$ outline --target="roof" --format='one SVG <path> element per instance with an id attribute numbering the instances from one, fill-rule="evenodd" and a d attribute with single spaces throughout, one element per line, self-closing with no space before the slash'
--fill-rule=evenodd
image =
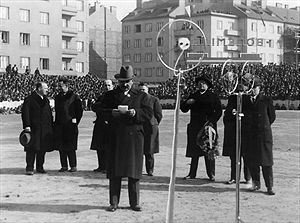
<path id="1" fill-rule="evenodd" d="M 272 6 L 267 6 L 267 9 L 271 11 L 275 14 L 280 18 L 281 18 L 283 22 L 299 26 L 300 22 L 300 11 L 295 10 L 291 9 L 280 8 Z"/>
<path id="2" fill-rule="evenodd" d="M 152 7 L 142 8 L 137 8 L 122 19 L 122 22 L 130 20 L 137 20 L 152 19 L 158 17 L 168 17 L 177 7 L 178 9 L 178 3 L 173 3 L 165 2 L 163 3 Z"/>

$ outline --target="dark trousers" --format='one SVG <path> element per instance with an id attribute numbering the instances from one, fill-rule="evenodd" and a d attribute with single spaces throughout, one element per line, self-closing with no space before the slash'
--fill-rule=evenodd
<path id="1" fill-rule="evenodd" d="M 100 169 L 101 170 L 106 170 L 106 150 L 97 150 L 98 166 Z"/>
<path id="2" fill-rule="evenodd" d="M 273 171 L 272 166 L 262 166 L 262 170 L 263 176 L 265 182 L 265 186 L 268 188 L 272 188 L 273 186 Z M 260 187 L 260 166 L 250 166 L 249 168 L 253 183 L 255 183 L 255 185 Z"/>
<path id="3" fill-rule="evenodd" d="M 61 167 L 65 167 L 67 168 L 68 166 L 68 162 L 67 162 L 69 159 L 69 163 L 70 167 L 76 167 L 77 165 L 76 150 L 72 150 L 74 151 L 59 151 L 60 157 Z"/>
<path id="4" fill-rule="evenodd" d="M 146 171 L 148 174 L 152 174 L 154 170 L 154 154 L 146 154 L 145 157 L 145 163 Z"/>
<path id="5" fill-rule="evenodd" d="M 27 150 L 26 155 L 26 171 L 33 171 L 34 167 L 34 163 L 36 158 L 36 169 L 39 170 L 43 170 L 43 167 L 45 159 L 45 152 L 41 151 L 35 152 L 28 152 Z"/>
<path id="6" fill-rule="evenodd" d="M 236 180 L 236 156 L 234 155 L 235 156 L 230 156 L 231 164 L 231 176 L 230 180 Z M 244 179 L 247 181 L 249 181 L 251 178 L 249 167 L 245 165 L 245 160 L 243 156 L 243 161 L 244 169 L 243 167 Z M 240 173 L 241 171 L 242 162 L 242 158 L 241 156 L 240 163 Z"/>
<path id="7" fill-rule="evenodd" d="M 206 172 L 209 178 L 211 178 L 215 176 L 215 160 L 209 160 L 207 156 L 204 156 L 206 169 Z M 189 174 L 188 174 L 191 178 L 195 178 L 196 176 L 198 166 L 199 158 L 200 157 L 192 157 L 191 161 L 190 170 Z"/>
<path id="8" fill-rule="evenodd" d="M 118 205 L 120 200 L 121 186 L 122 178 L 120 177 L 114 177 L 116 178 L 109 179 L 109 199 L 110 205 Z M 140 179 L 136 179 L 129 177 L 128 178 L 128 186 L 129 202 L 130 206 L 134 206 L 139 204 L 140 185 L 139 180 Z"/>

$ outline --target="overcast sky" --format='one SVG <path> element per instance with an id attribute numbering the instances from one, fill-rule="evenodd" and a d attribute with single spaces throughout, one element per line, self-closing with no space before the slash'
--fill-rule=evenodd
<path id="1" fill-rule="evenodd" d="M 117 18 L 120 20 L 124 18 L 129 12 L 133 11 L 136 7 L 136 0 L 99 0 L 97 1 L 109 8 L 109 6 L 117 6 Z M 276 3 L 288 4 L 290 8 L 291 7 L 300 6 L 300 0 L 267 0 L 267 5 L 275 6 L 275 2 Z M 96 1 L 97 0 L 88 0 L 92 3 Z"/>

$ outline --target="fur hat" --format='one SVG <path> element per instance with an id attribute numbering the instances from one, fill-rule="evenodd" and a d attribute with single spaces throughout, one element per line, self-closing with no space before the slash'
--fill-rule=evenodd
<path id="1" fill-rule="evenodd" d="M 122 66 L 120 70 L 120 73 L 115 75 L 114 77 L 118 80 L 123 81 L 125 81 L 133 79 L 135 75 L 133 73 L 133 68 L 129 65 L 127 66 Z"/>
<path id="2" fill-rule="evenodd" d="M 31 146 L 33 139 L 32 141 L 33 136 L 31 131 L 25 130 L 24 130 L 20 133 L 19 140 L 20 144 L 25 147 L 27 147 Z"/>
<path id="3" fill-rule="evenodd" d="M 213 87 L 211 80 L 206 76 L 208 75 L 203 74 L 205 75 L 200 76 L 195 78 L 196 85 L 198 85 L 199 81 L 202 80 L 206 82 L 208 86 L 208 88 L 212 88 L 212 85 Z"/>

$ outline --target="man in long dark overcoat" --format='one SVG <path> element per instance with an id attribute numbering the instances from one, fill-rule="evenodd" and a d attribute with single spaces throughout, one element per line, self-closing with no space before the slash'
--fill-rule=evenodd
<path id="1" fill-rule="evenodd" d="M 32 133 L 32 141 L 29 145 L 24 147 L 26 154 L 26 164 L 27 162 L 26 171 L 26 175 L 33 175 L 34 163 L 36 158 L 36 171 L 39 173 L 46 173 L 43 166 L 45 159 L 45 153 L 50 152 L 54 150 L 53 125 L 53 117 L 49 101 L 47 97 L 48 88 L 47 84 L 43 82 L 36 83 L 36 89 L 32 94 L 25 98 L 24 102 L 22 106 L 22 112 L 21 114 L 23 125 L 24 130 Z"/>
<path id="2" fill-rule="evenodd" d="M 154 166 L 154 155 L 155 153 L 159 153 L 159 123 L 160 123 L 163 116 L 162 113 L 162 108 L 159 102 L 159 99 L 154 96 L 150 95 L 148 91 L 148 86 L 144 83 L 140 83 L 139 85 L 139 89 L 147 94 L 148 94 L 149 98 L 150 105 L 153 110 L 153 115 L 150 121 L 146 122 L 144 125 L 145 138 L 144 141 L 144 149 L 145 163 L 146 171 L 148 176 L 153 176 Z"/>
<path id="3" fill-rule="evenodd" d="M 73 172 L 77 171 L 77 162 L 76 153 L 78 141 L 78 126 L 83 114 L 83 110 L 81 101 L 78 95 L 69 89 L 69 80 L 66 78 L 60 78 L 58 81 L 59 94 L 55 98 L 55 122 L 54 126 L 55 132 L 55 149 L 59 151 L 60 157 L 61 167 L 60 172 L 68 171 L 68 159 L 69 161 L 70 168 L 69 172 Z"/>
<path id="4" fill-rule="evenodd" d="M 181 111 L 185 113 L 190 111 L 190 122 L 187 128 L 187 136 L 188 134 L 187 144 L 186 157 L 191 157 L 191 162 L 189 174 L 183 179 L 195 179 L 197 171 L 199 159 L 200 156 L 204 156 L 205 159 L 206 171 L 210 181 L 215 181 L 215 160 L 208 159 L 208 157 L 203 150 L 202 151 L 196 142 L 197 135 L 201 129 L 208 121 L 213 127 L 217 132 L 217 122 L 220 118 L 222 114 L 221 102 L 217 94 L 211 91 L 212 85 L 211 80 L 205 75 L 196 78 L 195 81 L 198 88 L 196 92 L 189 95 L 187 99 L 182 102 L 180 107 Z"/>
<path id="5" fill-rule="evenodd" d="M 137 211 L 141 211 L 141 208 L 139 204 L 139 181 L 142 177 L 144 134 L 143 124 L 151 119 L 153 112 L 150 106 L 148 95 L 132 87 L 134 74 L 131 66 L 122 66 L 119 74 L 116 74 L 115 77 L 118 81 L 118 87 L 115 89 L 106 93 L 103 100 L 103 112 L 107 112 L 111 114 L 111 118 L 109 121 L 109 126 L 113 134 L 111 147 L 107 151 L 108 155 L 107 166 L 107 177 L 109 180 L 109 198 L 110 206 L 107 211 L 115 211 L 118 207 L 120 197 L 122 177 L 128 177 L 128 183 L 129 203 L 132 210 Z M 122 111 L 119 105 L 128 106 L 128 110 L 124 106 Z"/>
<path id="6" fill-rule="evenodd" d="M 273 186 L 273 141 L 271 125 L 276 120 L 275 108 L 271 97 L 266 96 L 260 91 L 261 85 L 259 78 L 255 78 L 252 94 L 247 96 L 243 101 L 243 109 L 244 116 L 242 119 L 242 150 L 246 163 L 249 167 L 253 186 L 249 189 L 252 191 L 260 190 L 260 165 L 262 168 L 263 176 L 267 190 L 268 195 L 274 195 Z"/>
<path id="7" fill-rule="evenodd" d="M 97 152 L 98 166 L 99 167 L 93 170 L 95 172 L 99 172 L 106 173 L 106 149 L 110 146 L 110 142 L 109 139 L 110 135 L 108 126 L 108 122 L 106 118 L 107 114 L 104 114 L 100 111 L 103 98 L 104 98 L 104 93 L 108 91 L 113 90 L 114 86 L 111 80 L 109 79 L 108 79 L 103 82 L 103 94 L 98 97 L 96 101 L 92 106 L 92 111 L 96 113 L 96 120 L 94 121 L 94 125 L 92 139 L 90 150 L 96 150 Z"/>
<path id="8" fill-rule="evenodd" d="M 228 184 L 232 184 L 236 182 L 236 130 L 237 132 L 236 125 L 236 116 L 233 111 L 237 109 L 237 95 L 230 95 L 228 99 L 228 102 L 225 110 L 223 119 L 224 127 L 224 135 L 223 146 L 222 155 L 225 156 L 229 156 L 230 158 L 230 165 L 231 169 L 230 178 L 226 183 Z M 251 184 L 250 178 L 251 179 L 249 167 L 245 164 L 245 160 L 243 156 L 241 154 L 240 164 L 242 165 L 242 159 L 243 157 L 244 165 L 243 171 L 244 173 L 244 178 L 246 182 L 246 184 Z M 241 85 L 240 84 L 238 91 L 236 92 L 240 91 L 247 90 L 247 86 Z M 246 98 L 246 95 L 243 95 L 242 98 Z"/>

